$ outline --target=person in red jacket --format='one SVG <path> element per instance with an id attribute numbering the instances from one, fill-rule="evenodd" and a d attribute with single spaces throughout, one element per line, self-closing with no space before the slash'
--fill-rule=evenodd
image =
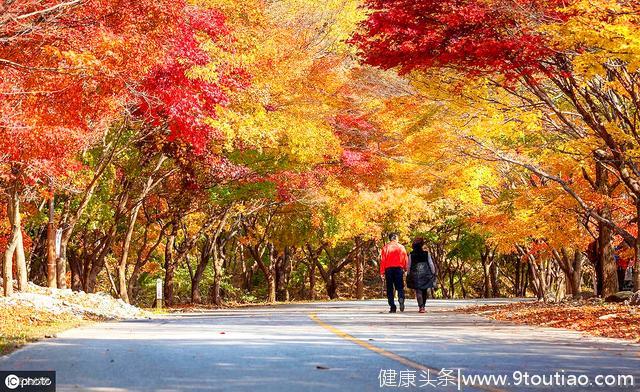
<path id="1" fill-rule="evenodd" d="M 390 309 L 389 313 L 396 313 L 396 307 L 394 297 L 394 293 L 397 289 L 399 303 L 401 312 L 403 312 L 405 307 L 404 284 L 404 273 L 407 269 L 408 256 L 405 247 L 398 242 L 398 235 L 392 232 L 389 236 L 390 242 L 385 245 L 381 252 L 380 275 L 385 279 L 386 283 L 387 296 Z"/>

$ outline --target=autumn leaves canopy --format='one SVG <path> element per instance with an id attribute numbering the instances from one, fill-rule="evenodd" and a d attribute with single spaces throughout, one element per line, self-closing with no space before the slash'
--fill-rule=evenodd
<path id="1" fill-rule="evenodd" d="M 485 167 L 502 179 L 486 181 L 480 188 L 485 213 L 488 206 L 499 207 L 488 215 L 480 214 L 478 222 L 489 222 L 488 217 L 503 215 L 500 228 L 483 227 L 496 234 L 493 241 L 503 247 L 505 240 L 516 244 L 522 255 L 546 258 L 561 248 L 571 247 L 588 255 L 595 265 L 599 293 L 607 295 L 619 290 L 614 257 L 636 260 L 640 243 L 637 226 L 639 201 L 637 157 L 638 143 L 638 39 L 639 5 L 632 1 L 565 2 L 560 1 L 515 0 L 509 2 L 475 1 L 367 1 L 373 12 L 353 39 L 361 48 L 367 62 L 385 68 L 396 68 L 403 73 L 412 73 L 419 82 L 433 88 L 434 83 L 449 84 L 450 100 L 430 126 L 455 134 L 462 144 L 458 151 L 464 155 L 497 163 Z M 524 225 L 521 229 L 504 232 L 505 226 Z M 636 290 L 640 283 L 637 267 L 634 276 Z M 593 245 L 590 252 L 586 246 L 590 241 Z"/>
<path id="2" fill-rule="evenodd" d="M 219 300 L 222 279 L 249 290 L 244 256 L 262 273 L 267 297 L 272 300 L 294 274 L 290 259 L 309 277 L 319 268 L 328 291 L 342 267 L 375 254 L 376 242 L 387 230 L 398 230 L 405 236 L 422 234 L 438 245 L 443 274 L 456 258 L 454 227 L 482 239 L 477 245 L 532 264 L 534 291 L 541 297 L 560 284 L 536 277 L 537 267 L 561 268 L 561 253 L 590 255 L 602 295 L 618 291 L 614 247 L 621 257 L 637 259 L 640 200 L 638 114 L 640 79 L 639 5 L 635 1 L 451 0 L 224 1 L 26 0 L 0 3 L 0 169 L 6 218 L 2 226 L 5 293 L 11 293 L 13 275 L 23 289 L 26 270 L 35 281 L 44 274 L 57 284 L 93 292 L 100 285 L 127 300 L 139 297 L 145 276 L 165 275 L 165 292 L 172 298 L 175 272 L 187 266 L 195 298 L 209 262 L 214 265 L 214 302 Z M 356 265 L 357 296 L 362 295 L 363 265 Z M 42 228 L 48 224 L 63 234 L 53 255 L 55 236 Z M 470 252 L 469 263 L 480 263 L 480 253 Z M 570 269 L 564 278 L 578 280 Z"/>

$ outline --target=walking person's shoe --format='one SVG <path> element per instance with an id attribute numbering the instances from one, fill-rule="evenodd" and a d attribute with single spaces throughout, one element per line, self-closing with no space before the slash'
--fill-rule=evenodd
<path id="1" fill-rule="evenodd" d="M 424 307 L 420 307 L 419 309 L 419 313 L 426 313 L 425 309 Z"/>
<path id="2" fill-rule="evenodd" d="M 396 313 L 396 307 L 392 307 L 391 309 L 390 307 L 389 313 Z"/>
<path id="3" fill-rule="evenodd" d="M 405 308 L 405 302 L 403 298 L 401 299 L 399 299 L 399 308 L 401 312 L 404 312 Z"/>

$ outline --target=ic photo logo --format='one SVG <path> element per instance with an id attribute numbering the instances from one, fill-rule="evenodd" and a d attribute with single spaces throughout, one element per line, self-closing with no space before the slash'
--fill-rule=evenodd
<path id="1" fill-rule="evenodd" d="M 0 371 L 0 392 L 6 391 L 9 392 L 15 391 L 24 392 L 55 392 L 56 388 L 56 376 L 55 371 Z"/>
<path id="2" fill-rule="evenodd" d="M 6 387 L 12 390 L 17 389 L 20 384 L 20 378 L 14 374 L 8 374 L 5 379 L 5 383 Z"/>

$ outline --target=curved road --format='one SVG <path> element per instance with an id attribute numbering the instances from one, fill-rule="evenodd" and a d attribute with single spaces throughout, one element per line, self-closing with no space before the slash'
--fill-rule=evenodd
<path id="1" fill-rule="evenodd" d="M 197 314 L 183 314 L 151 319 L 97 324 L 64 332 L 56 338 L 32 344 L 0 360 L 0 370 L 57 370 L 58 391 L 305 391 L 452 391 L 459 390 L 458 375 L 506 375 L 505 386 L 459 386 L 464 391 L 511 391 L 546 390 L 599 391 L 640 390 L 640 346 L 611 339 L 587 337 L 577 332 L 554 329 L 527 327 L 489 321 L 481 317 L 450 312 L 453 307 L 497 301 L 430 301 L 427 314 L 417 314 L 414 301 L 409 301 L 406 313 L 388 314 L 385 301 L 369 301 L 330 302 L 223 310 Z M 633 375 L 635 386 L 624 387 L 618 383 L 618 374 Z M 614 386 L 597 386 L 596 379 L 599 375 L 615 377 Z M 570 387 L 565 385 L 579 375 L 584 386 Z M 551 386 L 532 386 L 536 383 L 553 382 Z M 524 372 L 528 372 L 527 387 Z"/>

